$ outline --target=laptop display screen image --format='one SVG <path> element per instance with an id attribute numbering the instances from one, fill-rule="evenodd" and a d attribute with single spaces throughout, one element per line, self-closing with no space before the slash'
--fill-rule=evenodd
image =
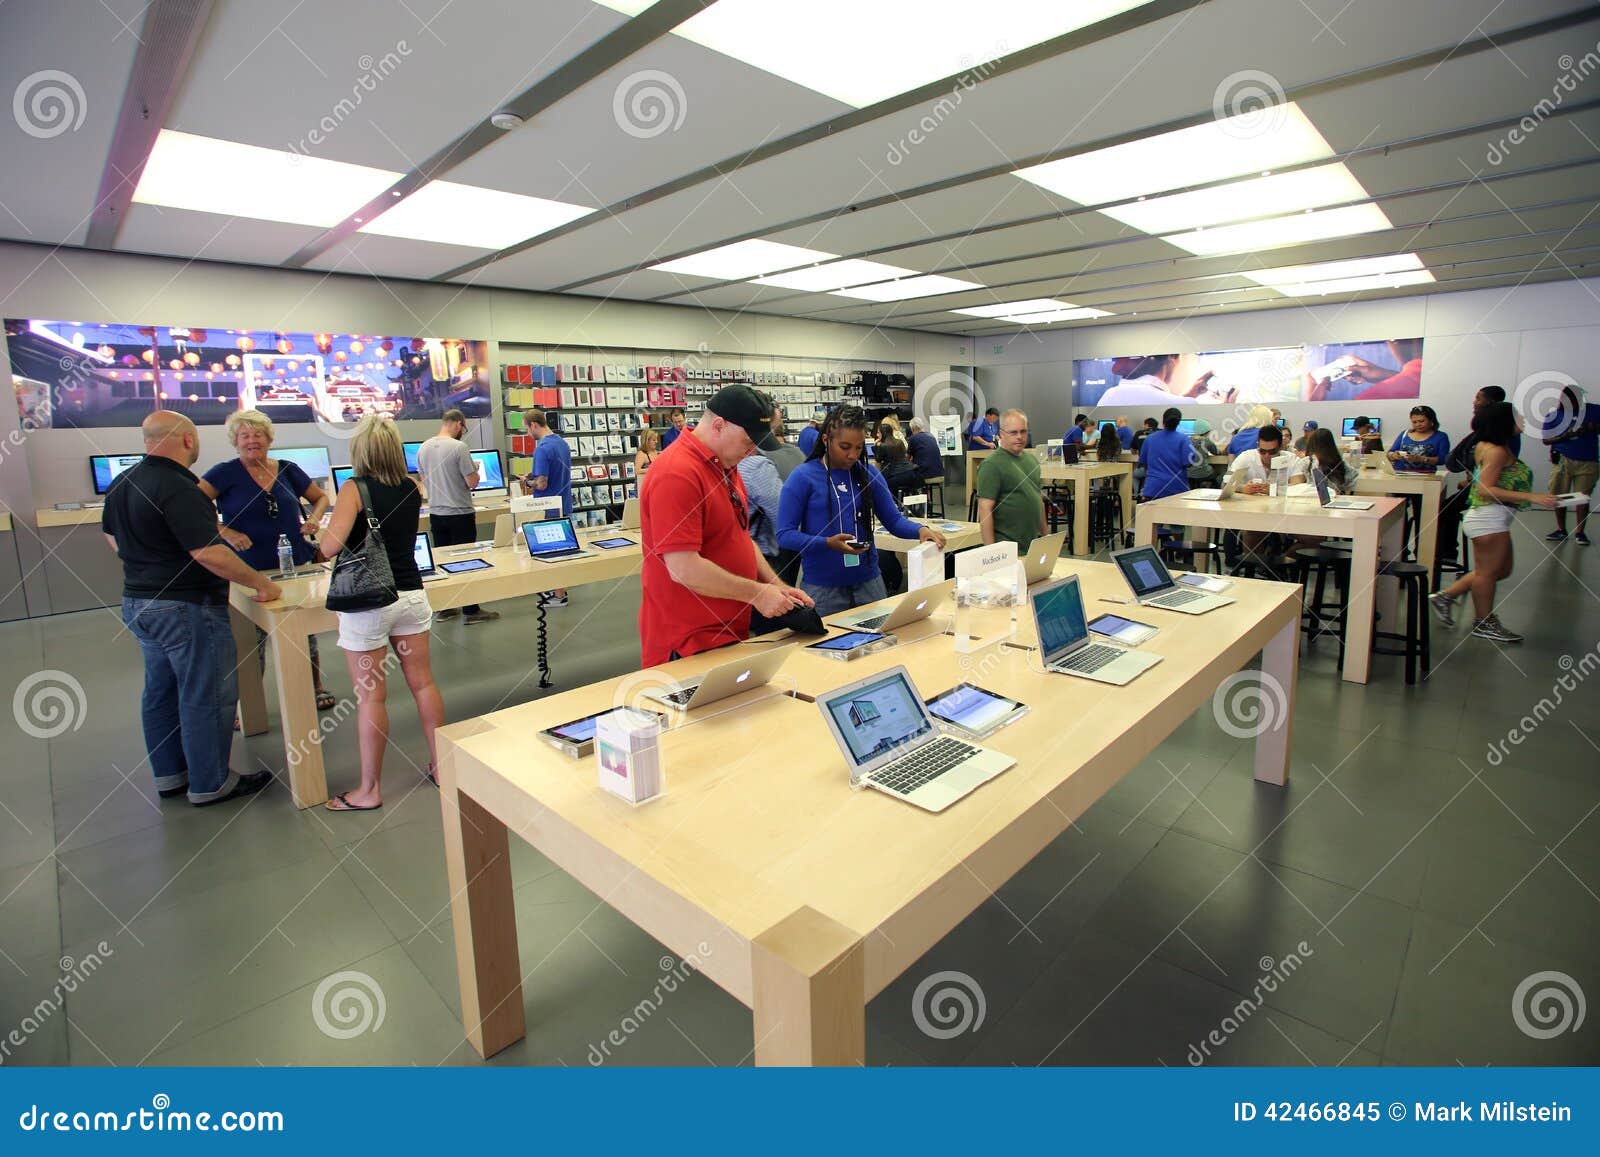
<path id="1" fill-rule="evenodd" d="M 530 555 L 534 557 L 552 553 L 574 550 L 578 545 L 572 523 L 566 519 L 526 522 L 522 529 Z"/>
<path id="2" fill-rule="evenodd" d="M 1116 562 L 1137 597 L 1141 597 L 1161 590 L 1171 585 L 1171 580 L 1153 548 L 1146 548 L 1117 555 Z"/>
<path id="3" fill-rule="evenodd" d="M 418 532 L 414 542 L 414 559 L 419 573 L 426 574 L 434 570 L 434 565 L 429 538 L 427 532 Z"/>
<path id="4" fill-rule="evenodd" d="M 902 673 L 896 672 L 829 701 L 827 705 L 840 734 L 845 738 L 852 759 L 858 767 L 931 732 L 933 727 L 922 710 L 916 693 Z"/>
<path id="5" fill-rule="evenodd" d="M 1076 582 L 1068 581 L 1038 592 L 1034 597 L 1035 612 L 1042 653 L 1046 663 L 1052 662 L 1086 637 L 1088 632 L 1080 585 Z"/>

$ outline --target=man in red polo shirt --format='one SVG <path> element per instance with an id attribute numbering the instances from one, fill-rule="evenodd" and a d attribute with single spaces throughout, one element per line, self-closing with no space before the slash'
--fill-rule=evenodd
<path id="1" fill-rule="evenodd" d="M 748 455 L 777 446 L 769 425 L 771 402 L 749 385 L 729 385 L 706 402 L 703 420 L 674 441 L 651 465 L 640 491 L 640 514 L 644 556 L 639 624 L 643 666 L 649 667 L 747 638 L 752 607 L 769 617 L 778 617 L 795 607 L 814 605 L 804 592 L 781 581 L 757 549 L 750 534 L 747 495 L 736 465 Z"/>

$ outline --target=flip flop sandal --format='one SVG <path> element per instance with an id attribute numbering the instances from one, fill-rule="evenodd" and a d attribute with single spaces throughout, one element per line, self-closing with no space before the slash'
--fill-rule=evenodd
<path id="1" fill-rule="evenodd" d="M 331 692 L 325 690 L 317 693 L 316 698 L 316 707 L 319 712 L 333 709 L 336 705 L 337 701 Z"/>
<path id="2" fill-rule="evenodd" d="M 325 810 L 337 812 L 353 812 L 377 810 L 383 806 L 381 802 L 373 805 L 363 806 L 351 804 L 347 798 L 347 793 L 339 793 L 325 804 Z"/>

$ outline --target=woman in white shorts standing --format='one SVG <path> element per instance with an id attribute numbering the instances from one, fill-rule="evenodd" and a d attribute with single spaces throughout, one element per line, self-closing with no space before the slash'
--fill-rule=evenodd
<path id="1" fill-rule="evenodd" d="M 445 722 L 442 698 L 431 673 L 429 636 L 432 614 L 416 564 L 413 549 L 421 511 L 421 493 L 407 474 L 402 442 L 393 422 L 373 414 L 361 419 L 349 445 L 354 476 L 340 487 L 331 518 L 318 543 L 322 558 L 333 559 L 346 544 L 358 548 L 368 532 L 356 479 L 366 482 L 399 596 L 395 603 L 375 610 L 336 613 L 339 621 L 338 646 L 345 652 L 348 669 L 357 693 L 361 781 L 359 787 L 336 795 L 325 805 L 332 811 L 373 810 L 381 806 L 380 778 L 390 725 L 386 703 L 388 648 L 392 645 L 415 703 L 429 751 L 429 761 L 422 775 L 435 783 L 435 730 Z"/>
<path id="2" fill-rule="evenodd" d="M 1475 462 L 1467 512 L 1462 519 L 1462 531 L 1472 542 L 1475 559 L 1474 569 L 1431 598 L 1430 604 L 1445 626 L 1454 625 L 1454 601 L 1471 591 L 1475 616 L 1473 636 L 1503 643 L 1521 643 L 1524 637 L 1504 628 L 1493 611 L 1497 583 L 1513 572 L 1513 551 L 1510 531 L 1514 509 L 1527 503 L 1551 509 L 1557 502 L 1555 495 L 1531 493 L 1531 471 L 1508 447 L 1517 432 L 1515 412 L 1510 402 L 1489 402 L 1475 412 L 1471 427 L 1478 440 L 1474 450 Z"/>

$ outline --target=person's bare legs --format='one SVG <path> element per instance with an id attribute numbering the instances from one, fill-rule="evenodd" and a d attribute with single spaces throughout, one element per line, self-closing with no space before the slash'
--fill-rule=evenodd
<path id="1" fill-rule="evenodd" d="M 1480 621 L 1493 612 L 1496 583 L 1511 574 L 1512 560 L 1511 535 L 1507 532 L 1480 536 L 1471 540 L 1474 552 L 1475 568 L 1450 585 L 1442 593 L 1453 599 L 1471 592 L 1475 619 Z"/>
<path id="2" fill-rule="evenodd" d="M 345 651 L 347 667 L 355 689 L 358 711 L 358 735 L 361 770 L 361 782 L 358 788 L 343 793 L 347 803 L 353 807 L 372 807 L 381 803 L 380 779 L 389 726 L 386 702 L 386 666 L 387 648 L 363 652 Z"/>
<path id="3" fill-rule="evenodd" d="M 405 680 L 415 702 L 419 719 L 429 751 L 429 768 L 437 768 L 435 732 L 445 721 L 442 697 L 431 672 L 430 649 L 430 635 L 425 632 L 397 637 L 392 640 Z"/>

